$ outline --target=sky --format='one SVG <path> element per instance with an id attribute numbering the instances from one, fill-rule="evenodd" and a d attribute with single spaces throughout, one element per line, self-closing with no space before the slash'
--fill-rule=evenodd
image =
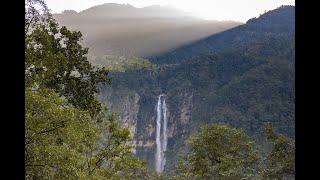
<path id="1" fill-rule="evenodd" d="M 136 7 L 144 7 L 152 5 L 172 6 L 176 8 L 193 14 L 198 17 L 209 20 L 230 20 L 242 22 L 245 22 L 251 18 L 257 17 L 265 11 L 271 10 L 276 8 L 282 5 L 295 5 L 295 0 L 45 0 L 52 13 L 59 13 L 65 10 L 74 10 L 78 12 L 89 8 L 93 6 L 108 3 L 130 4 Z"/>

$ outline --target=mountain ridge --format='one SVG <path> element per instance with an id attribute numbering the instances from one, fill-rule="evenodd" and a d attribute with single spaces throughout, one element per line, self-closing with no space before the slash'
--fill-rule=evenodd
<path id="1" fill-rule="evenodd" d="M 146 57 L 151 59 L 154 63 L 161 64 L 165 64 L 167 63 L 172 64 L 177 63 L 180 61 L 191 59 L 202 54 L 205 54 L 209 52 L 217 52 L 225 48 L 230 46 L 235 47 L 251 43 L 254 41 L 259 41 L 260 35 L 262 33 L 267 33 L 280 34 L 284 32 L 288 32 L 290 34 L 294 34 L 294 30 L 295 12 L 295 6 L 282 6 L 276 9 L 271 10 L 261 15 L 257 18 L 253 18 L 247 21 L 247 23 L 213 35 L 204 38 L 197 41 L 172 50 L 168 52 L 156 56 Z M 275 16 L 278 18 L 269 19 L 267 18 Z M 266 19 L 273 21 L 271 22 L 266 22 Z M 272 24 L 272 27 L 268 26 Z"/>
<path id="2" fill-rule="evenodd" d="M 107 55 L 125 55 L 130 56 L 145 57 L 168 51 L 169 50 L 194 41 L 239 25 L 241 23 L 226 21 L 210 21 L 192 17 L 182 11 L 174 9 L 167 9 L 166 7 L 156 8 L 154 7 L 136 8 L 130 5 L 110 5 L 106 4 L 103 6 L 96 6 L 77 13 L 73 11 L 66 11 L 60 14 L 54 14 L 55 18 L 60 25 L 64 25 L 69 27 L 73 30 L 80 30 L 84 36 L 83 44 L 89 48 L 89 54 L 100 57 Z"/>

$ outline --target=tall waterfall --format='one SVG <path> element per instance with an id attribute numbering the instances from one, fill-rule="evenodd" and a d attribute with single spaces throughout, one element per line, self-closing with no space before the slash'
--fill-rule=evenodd
<path id="1" fill-rule="evenodd" d="M 164 169 L 165 163 L 166 163 L 165 154 L 164 154 L 167 148 L 167 109 L 164 95 L 160 94 L 158 98 L 157 107 L 156 129 L 156 148 L 155 165 L 156 171 L 161 173 Z M 161 133 L 162 131 L 162 135 L 161 137 Z"/>

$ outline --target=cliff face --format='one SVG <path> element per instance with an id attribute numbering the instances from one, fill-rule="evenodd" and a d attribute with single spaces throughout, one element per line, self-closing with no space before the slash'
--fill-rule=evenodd
<path id="1" fill-rule="evenodd" d="M 138 91 L 130 89 L 117 89 L 104 87 L 99 95 L 100 101 L 108 107 L 109 111 L 117 114 L 122 125 L 130 129 L 135 148 L 134 152 L 142 159 L 147 161 L 150 168 L 154 168 L 156 145 L 155 141 L 156 139 L 156 122 L 157 110 L 156 112 L 158 94 L 155 94 L 159 91 L 153 92 L 150 89 L 148 92 L 140 94 Z M 168 142 L 167 155 L 167 164 L 172 164 L 173 158 L 176 154 L 175 149 L 179 148 L 181 143 L 177 143 L 182 138 L 186 137 L 192 129 L 190 125 L 193 105 L 193 94 L 185 92 L 180 94 L 166 94 L 167 114 L 168 121 L 167 132 Z"/>
<path id="2" fill-rule="evenodd" d="M 131 135 L 133 138 L 133 144 L 135 147 L 137 143 L 135 139 L 136 134 L 137 130 L 137 125 L 138 115 L 140 108 L 139 104 L 140 96 L 140 95 L 133 91 L 131 91 L 127 89 L 122 89 L 124 90 L 114 91 L 103 91 L 103 92 L 99 94 L 99 98 L 102 103 L 107 107 L 110 112 L 116 113 L 123 127 L 129 128 Z"/>

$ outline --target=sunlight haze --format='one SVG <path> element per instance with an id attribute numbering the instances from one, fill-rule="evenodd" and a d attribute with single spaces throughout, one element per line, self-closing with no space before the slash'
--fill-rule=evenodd
<path id="1" fill-rule="evenodd" d="M 274 9 L 282 5 L 295 5 L 295 0 L 186 0 L 120 0 L 45 0 L 49 7 L 53 13 L 59 13 L 65 10 L 74 10 L 78 12 L 100 4 L 109 3 L 130 4 L 136 7 L 144 7 L 153 5 L 170 6 L 184 11 L 189 12 L 196 16 L 209 20 L 230 20 L 244 22 L 253 17 L 257 17 L 258 16 L 266 11 Z"/>

